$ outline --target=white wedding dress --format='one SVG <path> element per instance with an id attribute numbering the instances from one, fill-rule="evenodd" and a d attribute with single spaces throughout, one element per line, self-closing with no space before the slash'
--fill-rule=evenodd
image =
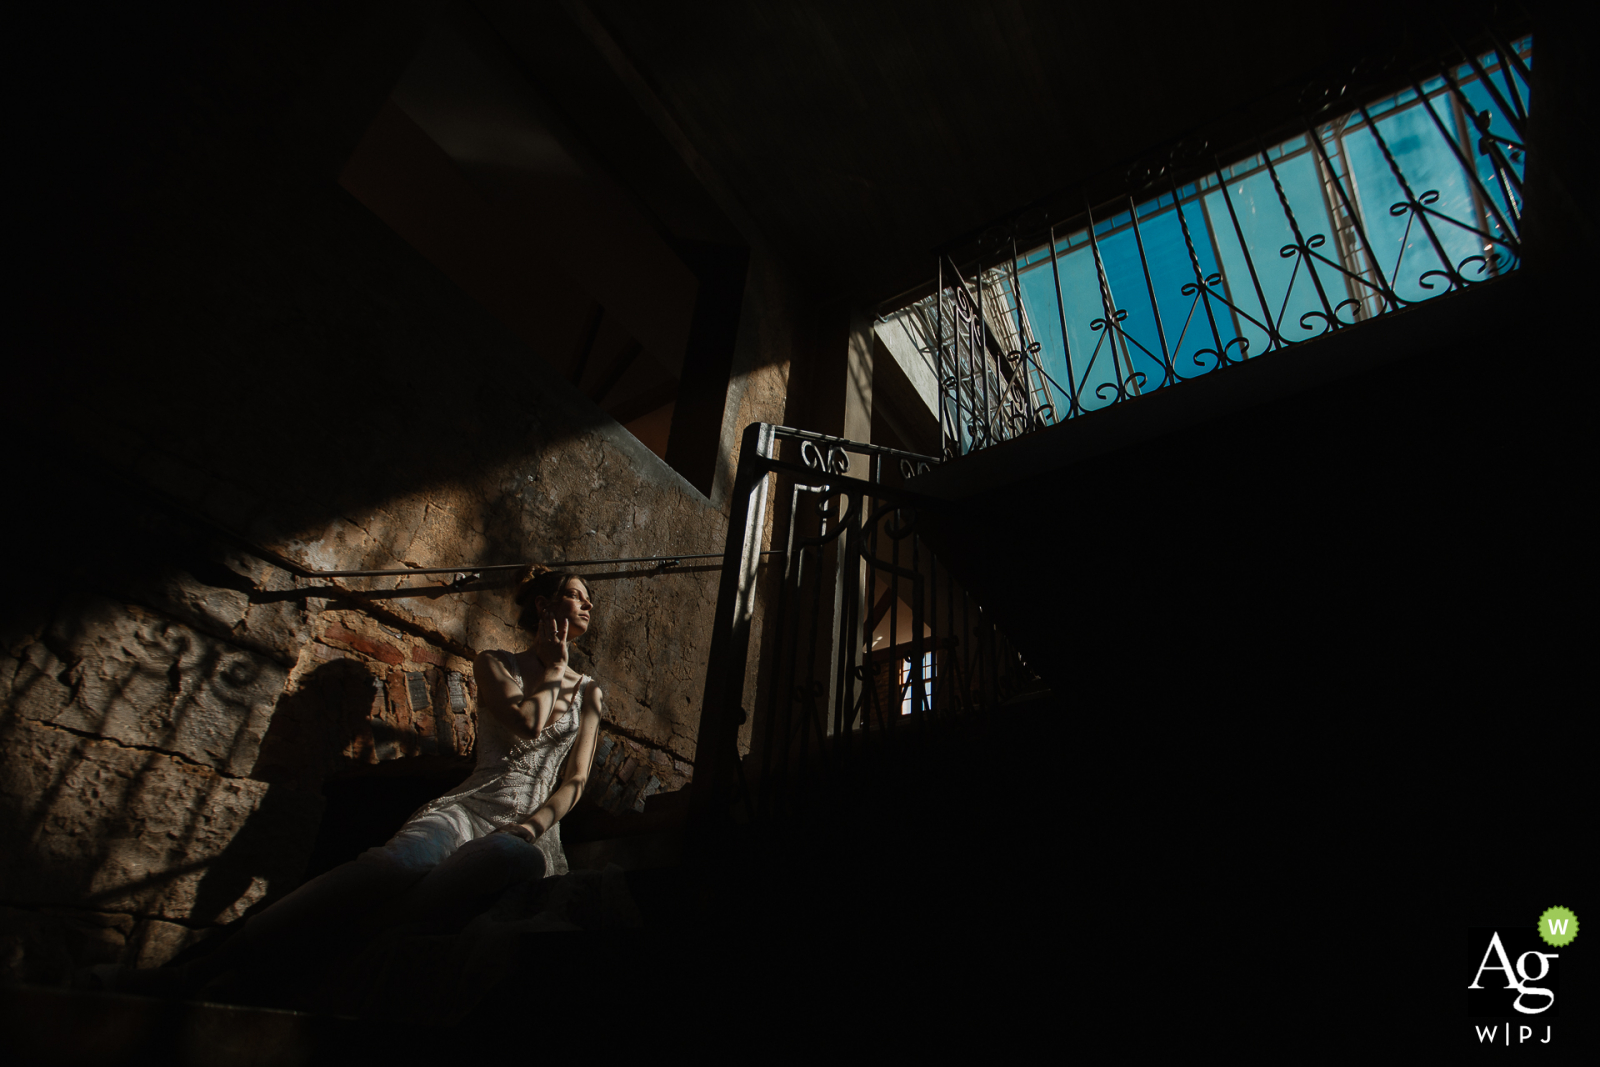
<path id="1" fill-rule="evenodd" d="M 584 674 L 568 710 L 547 726 L 537 739 L 516 737 L 496 716 L 479 714 L 477 728 L 476 769 L 455 791 L 423 805 L 386 844 L 369 851 L 419 870 L 430 870 L 467 842 L 488 835 L 498 826 L 527 819 L 549 798 L 577 735 L 582 709 L 594 681 Z M 546 876 L 569 873 L 557 822 L 535 842 L 546 858 Z M 494 650 L 522 688 L 523 676 L 512 653 Z"/>

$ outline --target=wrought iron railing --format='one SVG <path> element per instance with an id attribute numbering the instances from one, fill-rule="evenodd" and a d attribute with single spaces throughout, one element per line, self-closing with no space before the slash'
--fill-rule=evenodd
<path id="1" fill-rule="evenodd" d="M 734 803 L 758 821 L 781 817 L 798 803 L 809 783 L 879 759 L 963 716 L 988 714 L 998 703 L 1038 684 L 1005 637 L 938 559 L 920 531 L 919 519 L 948 504 L 916 492 L 907 482 L 939 461 L 930 457 L 769 424 L 753 424 L 746 430 L 737 472 L 697 749 L 694 788 L 699 810 L 727 812 Z M 752 627 L 759 603 L 763 612 L 748 757 L 740 761 L 736 739 L 747 714 Z M 771 551 L 760 567 L 762 543 L 770 536 Z"/>
<path id="2" fill-rule="evenodd" d="M 1344 78 L 1307 87 L 1294 120 L 1228 152 L 1213 151 L 1204 140 L 1190 139 L 1125 172 L 1119 196 L 1065 211 L 1035 210 L 985 233 L 978 256 L 961 263 L 943 254 L 929 290 L 878 318 L 878 333 L 901 360 L 922 360 L 938 381 L 937 409 L 944 457 L 959 455 L 1337 331 L 1450 291 L 1488 282 L 1520 265 L 1522 191 L 1532 40 L 1489 33 L 1429 64 L 1363 63 Z"/>

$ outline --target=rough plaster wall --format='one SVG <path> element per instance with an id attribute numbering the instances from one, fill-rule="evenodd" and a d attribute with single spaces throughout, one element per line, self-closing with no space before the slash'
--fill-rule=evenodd
<path id="1" fill-rule="evenodd" d="M 51 618 L 11 643 L 4 664 L 4 854 L 27 858 L 0 878 L 0 964 L 11 977 L 59 983 L 85 962 L 161 963 L 191 942 L 196 932 L 265 904 L 298 883 L 322 813 L 321 782 L 355 763 L 470 756 L 476 725 L 469 656 L 481 647 L 523 648 L 504 587 L 447 588 L 451 576 L 339 580 L 335 597 L 246 552 L 185 550 L 184 566 L 113 582 L 115 588 L 64 600 Z M 587 558 L 722 551 L 726 519 L 636 440 L 542 373 L 535 357 L 499 346 L 475 353 L 496 385 L 429 394 L 429 421 L 448 427 L 446 453 L 426 458 L 420 487 L 396 477 L 418 454 L 395 428 L 371 431 L 375 401 L 351 408 L 349 419 L 371 437 L 319 438 L 314 422 L 284 411 L 266 426 L 221 403 L 202 404 L 188 419 L 147 390 L 134 407 L 87 398 L 71 419 L 94 464 L 282 557 L 319 569 L 427 567 L 559 557 Z M 639 810 L 646 796 L 682 789 L 691 776 L 718 570 L 664 572 L 609 566 L 592 575 L 597 621 L 573 654 L 576 666 L 597 676 L 607 693 L 607 717 L 591 794 L 608 811 Z M 781 331 L 764 324 L 740 400 L 738 422 L 782 421 L 789 357 Z M 312 364 L 323 354 L 269 334 L 260 357 Z M 389 324 L 392 379 L 409 380 L 401 325 Z M 424 676 L 432 707 L 413 711 L 404 683 L 408 672 Z M 468 707 L 450 711 L 452 672 Z M 148 328 L 183 325 L 179 309 Z"/>
<path id="2" fill-rule="evenodd" d="M 614 425 L 613 433 L 579 436 L 488 471 L 467 471 L 459 483 L 407 494 L 336 517 L 324 527 L 264 543 L 303 564 L 322 569 L 429 567 L 558 557 L 597 558 L 648 555 L 662 549 L 689 552 L 720 551 L 724 525 L 721 515 L 676 483 L 676 474 Z M 607 695 L 608 718 L 626 733 L 691 759 L 709 620 L 715 597 L 715 576 L 698 573 L 655 573 L 619 566 L 585 567 L 596 602 L 595 624 L 578 647 L 574 662 L 600 679 Z M 373 607 L 463 653 L 485 648 L 521 649 L 527 642 L 515 625 L 514 610 L 503 587 L 463 593 L 446 592 L 450 575 L 402 579 L 347 579 L 341 584 L 370 595 Z M 420 595 L 396 595 L 400 585 L 424 590 Z"/>
<path id="3" fill-rule="evenodd" d="M 95 468 L 144 487 L 260 545 L 313 567 L 353 569 L 721 551 L 725 520 L 660 460 L 562 383 L 548 380 L 542 364 L 332 185 L 308 194 L 242 176 L 243 166 L 207 175 L 200 160 L 185 181 L 145 190 L 126 216 L 139 235 L 119 280 L 128 295 L 116 329 L 118 356 L 86 373 L 64 430 Z M 442 583 L 416 578 L 427 594 L 395 596 L 394 582 L 348 581 L 367 601 L 318 598 L 284 571 L 247 557 L 228 560 L 210 584 L 170 575 L 59 606 L 50 618 L 7 644 L 0 817 L 0 966 L 10 978 L 59 983 L 85 962 L 161 962 L 183 948 L 194 930 L 227 920 L 296 885 L 318 829 L 321 781 L 344 761 L 371 762 L 470 752 L 472 716 L 413 714 L 403 683 L 407 670 L 424 673 L 436 708 L 448 705 L 447 677 L 481 647 L 524 647 L 503 588 L 447 594 Z M 607 690 L 607 732 L 618 751 L 634 750 L 602 784 L 615 807 L 633 806 L 630 788 L 681 789 L 691 769 L 717 574 L 595 575 L 596 623 L 575 660 Z"/>
<path id="4" fill-rule="evenodd" d="M 62 983 L 74 967 L 95 962 L 161 963 L 187 944 L 197 926 L 232 921 L 271 893 L 282 893 L 298 879 L 322 813 L 319 767 L 307 765 L 294 777 L 270 773 L 297 739 L 284 737 L 295 716 L 282 714 L 280 697 L 310 627 L 304 611 L 282 599 L 257 602 L 237 588 L 219 587 L 177 572 L 127 581 L 111 595 L 69 594 L 32 630 L 11 634 L 0 658 L 0 855 L 0 977 Z M 249 562 L 234 558 L 237 569 L 212 561 L 239 586 L 250 587 Z"/>
<path id="5" fill-rule="evenodd" d="M 130 71 L 119 87 L 83 229 L 97 242 L 72 299 L 74 332 L 48 363 L 51 437 L 74 451 L 61 470 L 89 468 L 197 517 L 185 528 L 150 532 L 155 544 L 175 544 L 173 565 L 119 570 L 116 559 L 39 617 L 5 629 L 0 739 L 0 974 L 55 983 L 86 962 L 167 960 L 201 930 L 290 890 L 300 877 L 322 814 L 321 782 L 358 764 L 464 759 L 476 733 L 468 658 L 482 647 L 522 647 L 504 589 L 481 586 L 456 593 L 434 578 L 341 581 L 336 596 L 246 553 L 192 540 L 208 523 L 310 567 L 356 569 L 723 551 L 724 514 L 548 368 L 569 353 L 529 349 L 336 184 L 338 158 L 325 145 L 360 133 L 324 117 L 388 93 L 380 76 L 332 110 L 321 94 L 366 70 L 299 54 L 326 42 L 291 19 L 183 51 L 180 63 Z M 718 571 L 651 573 L 612 567 L 592 576 L 596 621 L 574 658 L 606 688 L 608 709 L 595 797 L 613 811 L 637 806 L 644 793 L 679 789 L 690 779 Z M 782 421 L 796 298 L 775 280 L 750 304 L 739 421 Z M 90 505 L 102 545 L 115 542 L 121 511 Z M 423 675 L 431 706 L 412 709 L 405 674 Z M 461 677 L 465 709 L 451 709 L 450 674 Z"/>
<path id="6" fill-rule="evenodd" d="M 227 922 L 298 884 L 322 814 L 321 782 L 353 765 L 422 757 L 459 762 L 471 757 L 477 725 L 469 655 L 481 647 L 524 648 L 504 587 L 451 593 L 442 581 L 409 580 L 423 595 L 396 595 L 396 581 L 347 580 L 341 597 L 244 553 L 230 552 L 183 567 L 131 579 L 109 593 L 66 598 L 43 624 L 13 639 L 0 662 L 4 756 L 0 764 L 0 853 L 23 858 L 0 871 L 0 966 L 10 978 L 62 983 L 76 966 L 94 962 L 162 963 L 210 924 Z M 481 529 L 509 516 L 534 538 L 548 526 L 596 515 L 593 555 L 643 555 L 663 535 L 683 552 L 721 549 L 721 516 L 675 487 L 648 486 L 604 441 L 577 439 L 545 465 L 489 472 L 448 490 L 413 494 L 262 546 L 313 566 L 343 569 L 504 560 L 485 547 Z M 591 797 L 613 813 L 640 809 L 645 795 L 681 789 L 690 779 L 717 574 L 595 575 L 596 624 L 574 653 L 575 664 L 598 677 L 607 693 L 607 717 Z M 142 454 L 125 435 L 120 463 L 131 473 L 157 474 L 166 491 L 197 511 L 218 494 L 218 477 L 154 448 Z M 430 699 L 414 708 L 406 676 L 421 675 Z M 617 491 L 618 468 L 634 484 Z"/>
<path id="7" fill-rule="evenodd" d="M 724 437 L 729 454 L 720 499 L 726 500 L 739 459 L 744 429 L 756 421 L 789 426 L 790 372 L 796 358 L 805 358 L 796 348 L 796 339 L 805 336 L 809 311 L 798 298 L 798 290 L 769 250 L 759 246 L 753 249 L 743 317 L 736 349 L 735 378 L 729 393 L 737 392 L 738 401 L 725 422 Z M 743 706 L 749 713 L 737 736 L 740 755 L 749 756 L 755 716 L 758 712 L 760 672 L 753 668 L 746 673 Z M 751 621 L 752 667 L 765 660 L 767 611 L 758 608 Z M 763 548 L 772 548 L 774 532 L 779 526 L 781 503 L 770 490 L 763 534 Z M 776 568 L 764 565 L 757 593 L 759 605 L 773 603 L 778 579 Z"/>

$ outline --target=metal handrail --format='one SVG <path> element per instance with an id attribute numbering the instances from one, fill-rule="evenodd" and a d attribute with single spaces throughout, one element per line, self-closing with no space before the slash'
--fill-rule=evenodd
<path id="1" fill-rule="evenodd" d="M 897 613 L 888 614 L 890 650 L 907 658 L 916 733 L 936 729 L 930 722 L 992 704 L 1023 666 L 993 620 L 960 588 L 918 531 L 917 516 L 960 506 L 915 489 L 917 477 L 940 462 L 933 457 L 772 424 L 754 423 L 745 430 L 730 503 L 728 534 L 706 671 L 691 790 L 691 819 L 702 829 L 722 825 L 741 785 L 752 819 L 778 817 L 790 807 L 794 783 L 803 778 L 811 745 L 846 764 L 867 753 L 868 735 L 881 739 L 889 728 L 875 678 L 885 656 L 863 648 L 859 631 L 867 624 L 859 602 L 880 581 L 911 610 L 909 641 L 896 639 Z M 745 703 L 757 604 L 758 561 L 775 553 L 782 555 L 781 567 L 768 571 L 763 633 L 775 655 L 761 664 L 749 762 L 738 751 L 739 728 L 752 717 Z M 779 442 L 786 439 L 800 443 L 801 463 L 778 457 Z M 788 506 L 769 519 L 769 493 L 782 484 Z M 850 475 L 849 452 L 872 460 L 866 477 Z M 924 677 L 924 656 L 938 650 L 947 665 Z M 885 460 L 898 460 L 899 484 L 885 483 Z M 753 803 L 747 761 L 757 776 L 759 795 Z M 758 551 L 768 534 L 784 548 Z"/>
<path id="2" fill-rule="evenodd" d="M 724 553 L 683 553 L 638 557 L 481 565 L 467 564 L 453 566 L 421 568 L 323 570 L 306 566 L 239 533 L 213 518 L 148 486 L 100 472 L 102 476 L 133 489 L 171 511 L 202 524 L 246 552 L 267 563 L 303 579 L 320 579 L 445 574 L 458 575 L 458 585 L 489 572 L 516 571 L 532 565 L 552 569 L 638 563 L 655 563 L 664 568 L 686 560 L 717 559 Z M 809 432 L 789 431 L 798 436 Z M 778 554 L 763 551 L 762 556 Z"/>
<path id="3" fill-rule="evenodd" d="M 359 570 L 319 570 L 301 567 L 302 576 L 322 578 L 375 577 L 437 574 L 478 575 L 489 572 L 520 570 L 530 566 L 537 566 L 552 570 L 576 567 L 637 563 L 657 563 L 668 567 L 684 560 L 720 558 L 725 554 L 719 553 L 672 554 L 657 556 L 525 563 L 486 565 L 464 565 L 452 567 Z M 761 555 L 776 554 L 769 551 Z"/>

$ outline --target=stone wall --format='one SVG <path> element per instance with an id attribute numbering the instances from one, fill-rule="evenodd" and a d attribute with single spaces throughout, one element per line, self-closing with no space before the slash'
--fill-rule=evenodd
<path id="1" fill-rule="evenodd" d="M 247 557 L 215 555 L 190 573 L 173 569 L 107 581 L 104 575 L 80 575 L 50 609 L 10 632 L 0 659 L 0 746 L 0 852 L 9 857 L 0 874 L 0 976 L 39 982 L 65 982 L 74 967 L 93 962 L 161 962 L 183 947 L 199 927 L 229 921 L 298 880 L 321 815 L 320 782 L 331 752 L 317 748 L 333 726 L 294 712 L 283 694 L 314 625 L 303 606 L 270 595 L 288 585 L 281 573 Z"/>
<path id="2" fill-rule="evenodd" d="M 562 508 L 535 487 L 530 468 L 555 481 L 557 496 L 569 476 L 608 536 L 607 555 L 647 554 L 657 524 L 681 551 L 717 551 L 723 534 L 721 514 L 675 486 L 652 485 L 635 470 L 623 492 L 590 472 L 549 473 L 552 463 L 461 479 L 449 508 L 440 492 L 422 493 L 260 545 L 261 555 L 226 547 L 202 520 L 219 478 L 153 447 L 120 456 L 128 473 L 115 509 L 136 516 L 142 533 L 124 546 L 128 554 L 156 553 L 159 561 L 142 569 L 111 558 L 88 570 L 29 625 L 14 626 L 0 662 L 0 853 L 21 859 L 0 870 L 0 974 L 11 979 L 60 984 L 87 962 L 162 963 L 198 934 L 267 904 L 299 883 L 319 833 L 325 781 L 412 764 L 433 776 L 470 768 L 477 728 L 471 657 L 477 648 L 524 648 L 503 579 L 450 586 L 450 579 L 307 581 L 261 557 L 278 553 L 327 570 L 493 561 L 478 532 L 512 509 L 531 543 Z M 647 796 L 683 789 L 692 776 L 698 709 L 718 570 L 657 573 L 614 566 L 590 569 L 596 624 L 573 651 L 574 665 L 596 676 L 607 694 L 606 715 L 589 801 L 616 815 L 641 810 Z M 166 493 L 138 484 L 137 473 L 163 471 Z M 589 442 L 598 454 L 596 466 L 616 461 L 604 442 Z"/>
<path id="3" fill-rule="evenodd" d="M 581 324 L 553 320 L 533 345 L 504 326 L 335 183 L 339 162 L 362 128 L 337 116 L 377 108 L 402 65 L 379 57 L 347 69 L 319 54 L 336 28 L 297 8 L 294 17 L 255 12 L 263 27 L 195 26 L 134 58 L 108 46 L 83 81 L 117 88 L 84 96 L 81 138 L 98 146 L 96 162 L 63 178 L 70 232 L 83 238 L 51 294 L 58 328 L 33 356 L 37 372 L 5 432 L 35 518 L 25 529 L 26 592 L 8 599 L 0 632 L 0 976 L 55 983 L 86 962 L 163 962 L 201 932 L 263 906 L 298 883 L 317 844 L 327 782 L 394 766 L 464 774 L 477 727 L 469 660 L 478 649 L 523 647 L 505 588 L 483 581 L 452 588 L 451 575 L 308 582 L 271 560 L 319 569 L 379 569 L 722 552 L 725 513 L 549 368 Z M 690 781 L 718 568 L 588 568 L 596 619 L 573 659 L 606 690 L 605 751 L 592 799 L 617 813 Z M 790 344 L 805 306 L 761 251 L 754 253 L 722 471 L 737 463 L 737 429 L 750 420 L 785 421 Z"/>

